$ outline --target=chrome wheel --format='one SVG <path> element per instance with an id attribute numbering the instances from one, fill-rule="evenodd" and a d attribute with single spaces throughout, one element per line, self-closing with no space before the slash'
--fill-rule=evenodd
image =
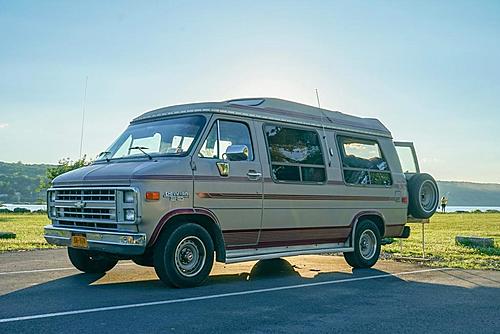
<path id="1" fill-rule="evenodd" d="M 370 260 L 375 254 L 377 250 L 377 239 L 374 232 L 372 230 L 368 229 L 364 231 L 363 232 L 359 239 L 359 247 L 360 255 L 366 260 Z"/>
<path id="2" fill-rule="evenodd" d="M 206 260 L 206 249 L 204 244 L 198 237 L 194 236 L 188 236 L 181 240 L 177 246 L 175 252 L 175 265 L 178 272 L 182 275 L 186 277 L 191 277 L 195 276 L 202 270 Z"/>
<path id="3" fill-rule="evenodd" d="M 419 195 L 420 199 L 420 203 L 423 210 L 427 212 L 431 212 L 436 209 L 435 208 L 437 205 L 437 200 L 438 196 L 437 194 L 437 190 L 433 182 L 427 180 L 423 182 L 420 188 Z"/>

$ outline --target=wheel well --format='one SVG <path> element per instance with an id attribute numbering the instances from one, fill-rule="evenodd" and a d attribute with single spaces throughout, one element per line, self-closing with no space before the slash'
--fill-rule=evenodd
<path id="1" fill-rule="evenodd" d="M 206 229 L 209 233 L 214 243 L 214 247 L 216 252 L 216 260 L 219 262 L 225 262 L 226 253 L 225 252 L 225 246 L 221 230 L 217 223 L 212 219 L 206 215 L 198 214 L 181 214 L 173 217 L 168 220 L 163 226 L 160 232 L 161 233 L 166 230 L 174 228 L 184 223 L 195 223 L 201 226 Z"/>
<path id="2" fill-rule="evenodd" d="M 380 237 L 383 237 L 385 233 L 385 224 L 383 219 L 380 215 L 376 214 L 365 214 L 360 216 L 357 220 L 356 224 L 361 221 L 365 220 L 369 220 L 375 223 L 380 233 Z M 354 232 L 356 227 L 357 226 L 354 226 L 353 231 Z"/>

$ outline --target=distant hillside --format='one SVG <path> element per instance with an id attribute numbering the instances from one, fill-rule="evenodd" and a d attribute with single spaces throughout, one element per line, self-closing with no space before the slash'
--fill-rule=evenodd
<path id="1" fill-rule="evenodd" d="M 446 181 L 438 181 L 438 185 L 441 195 L 446 195 L 449 200 L 448 205 L 453 206 L 496 206 L 500 207 L 500 184 L 486 184 L 466 182 Z"/>
<path id="2" fill-rule="evenodd" d="M 41 200 L 45 202 L 45 192 L 40 193 L 36 191 L 41 178 L 45 177 L 47 168 L 54 165 L 38 164 L 8 163 L 0 162 L 0 203 L 14 203 L 25 202 L 34 203 Z M 454 206 L 500 206 L 500 184 L 486 184 L 466 182 L 446 181 L 438 181 L 441 196 L 446 195 L 449 199 L 449 205 Z"/>
<path id="3" fill-rule="evenodd" d="M 14 203 L 25 202 L 34 203 L 41 200 L 45 202 L 45 192 L 37 192 L 36 190 L 39 185 L 41 178 L 45 177 L 47 168 L 53 165 L 37 164 L 10 163 L 0 162 L 0 203 Z"/>

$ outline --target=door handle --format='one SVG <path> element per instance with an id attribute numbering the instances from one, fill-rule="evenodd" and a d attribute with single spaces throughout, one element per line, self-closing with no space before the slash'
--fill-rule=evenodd
<path id="1" fill-rule="evenodd" d="M 262 177 L 262 173 L 252 170 L 249 170 L 251 171 L 248 171 L 247 175 L 249 179 L 254 180 L 258 180 Z"/>

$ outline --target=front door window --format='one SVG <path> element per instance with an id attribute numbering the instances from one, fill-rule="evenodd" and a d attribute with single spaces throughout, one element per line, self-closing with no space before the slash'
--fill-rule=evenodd
<path id="1" fill-rule="evenodd" d="M 254 159 L 251 139 L 249 130 L 247 125 L 241 122 L 221 120 L 217 120 L 213 125 L 208 136 L 207 137 L 200 150 L 198 156 L 202 158 L 217 159 L 224 159 L 226 151 L 230 146 L 237 145 L 245 145 L 248 150 L 248 160 L 251 161 Z"/>

